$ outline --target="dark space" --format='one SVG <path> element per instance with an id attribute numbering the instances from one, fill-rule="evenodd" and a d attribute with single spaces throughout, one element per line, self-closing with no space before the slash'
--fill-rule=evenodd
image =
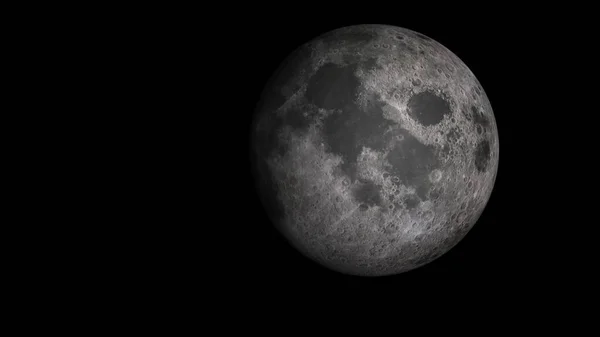
<path id="1" fill-rule="evenodd" d="M 442 326 L 439 316 L 461 315 L 460 327 L 508 328 L 525 333 L 528 324 L 538 333 L 565 324 L 565 336 L 578 336 L 597 328 L 598 213 L 597 158 L 598 54 L 593 50 L 598 39 L 598 11 L 584 5 L 559 2 L 533 6 L 503 2 L 464 5 L 438 2 L 398 2 L 345 4 L 327 9 L 329 4 L 247 2 L 175 3 L 146 3 L 130 6 L 65 9 L 52 3 L 61 16 L 30 5 L 5 34 L 19 43 L 4 53 L 23 57 L 24 62 L 5 62 L 7 69 L 23 75 L 5 85 L 18 94 L 19 104 L 6 104 L 6 149 L 26 161 L 5 159 L 5 167 L 28 165 L 23 175 L 5 175 L 6 185 L 22 186 L 15 194 L 5 193 L 10 205 L 16 200 L 20 217 L 5 219 L 7 297 L 17 298 L 9 313 L 37 328 L 39 318 L 50 317 L 53 325 L 74 321 L 77 328 L 131 325 L 134 329 L 204 329 L 269 330 L 281 335 L 330 322 L 338 328 L 387 327 L 394 333 L 405 333 L 404 322 L 416 314 L 429 320 L 425 328 Z M 276 106 L 284 99 L 276 94 L 261 98 L 261 93 L 286 57 L 303 43 L 338 27 L 372 23 L 408 28 L 449 48 L 473 71 L 491 103 L 499 131 L 499 169 L 491 199 L 474 227 L 454 248 L 427 265 L 400 275 L 370 278 L 347 275 L 325 269 L 299 253 L 271 223 L 259 196 L 253 170 L 265 169 L 250 162 L 249 134 L 257 104 Z M 374 104 L 370 121 L 332 117 L 330 127 L 334 150 L 351 156 L 355 151 L 334 130 L 343 123 L 378 123 L 380 108 Z M 478 125 L 477 132 L 488 133 L 489 121 L 469 106 L 460 112 Z M 272 132 L 261 135 L 264 152 L 286 153 Z M 364 205 L 383 203 L 398 208 L 400 200 L 378 200 L 365 182 Z M 272 123 L 284 123 L 300 129 L 308 127 L 298 111 Z M 489 144 L 482 143 L 476 148 L 479 168 L 486 169 Z M 390 172 L 389 179 L 400 181 L 403 176 L 425 172 L 416 167 L 411 171 Z M 452 213 L 450 222 L 461 222 L 471 202 Z M 263 200 L 276 216 L 284 213 L 275 200 Z M 428 187 L 419 193 L 432 198 L 445 192 Z M 315 90 L 314 101 L 326 105 L 332 103 Z M 456 243 L 458 234 L 443 239 L 444 246 Z M 369 34 L 352 36 L 360 43 L 368 43 Z M 481 321 L 478 316 L 501 320 L 494 325 Z M 449 132 L 446 139 L 456 142 L 456 132 Z M 28 109 L 30 102 L 41 103 L 40 108 Z M 588 322 L 597 325 L 578 333 Z M 362 134 L 365 143 L 378 140 Z M 423 333 L 423 324 L 409 322 Z M 14 114 L 24 122 L 11 124 Z M 379 244 L 372 249 L 376 255 L 383 247 Z M 42 219 L 27 221 L 33 213 Z M 419 200 L 406 200 L 412 208 Z M 320 327 L 310 331 L 328 333 Z M 399 231 L 392 225 L 384 231 Z"/>
<path id="2" fill-rule="evenodd" d="M 562 198 L 550 197 L 558 191 L 547 182 L 565 179 L 557 176 L 555 153 L 565 154 L 565 146 L 557 138 L 556 116 L 564 109 L 546 100 L 556 88 L 548 88 L 549 77 L 548 69 L 556 69 L 556 57 L 543 57 L 549 42 L 543 35 L 536 39 L 540 26 L 531 24 L 529 19 L 515 15 L 511 26 L 502 21 L 488 18 L 461 20 L 420 21 L 415 18 L 339 20 L 324 18 L 311 20 L 310 24 L 302 19 L 276 19 L 271 17 L 253 21 L 253 25 L 240 28 L 245 34 L 235 34 L 236 49 L 244 52 L 243 62 L 234 63 L 232 73 L 239 81 L 231 84 L 237 98 L 235 115 L 229 115 L 239 136 L 230 139 L 225 151 L 238 148 L 239 157 L 230 164 L 219 167 L 232 181 L 226 195 L 235 199 L 227 202 L 227 217 L 218 221 L 234 238 L 221 241 L 223 263 L 227 265 L 226 287 L 243 297 L 255 300 L 292 294 L 320 297 L 335 294 L 381 293 L 385 296 L 417 296 L 402 290 L 435 287 L 436 291 L 452 291 L 471 298 L 487 295 L 518 297 L 526 293 L 542 294 L 539 286 L 565 276 L 557 274 L 557 266 L 567 263 L 556 247 L 559 243 L 556 229 L 562 220 L 560 212 L 549 213 L 549 209 L 558 209 Z M 260 102 L 262 90 L 285 57 L 303 43 L 321 34 L 338 27 L 369 22 L 394 25 L 417 31 L 441 43 L 453 52 L 473 71 L 491 103 L 499 130 L 499 168 L 493 193 L 483 213 L 471 231 L 452 250 L 425 266 L 400 275 L 375 278 L 350 276 L 331 271 L 304 257 L 291 246 L 271 224 L 258 197 L 248 154 L 248 133 L 254 109 Z M 478 168 L 483 169 L 488 164 L 489 144 L 483 143 L 475 149 Z M 489 123 L 475 110 L 461 112 L 481 126 L 477 132 L 485 133 Z M 320 105 L 332 104 L 318 90 L 318 83 L 313 83 L 314 91 L 307 95 Z M 344 139 L 333 139 L 328 143 L 336 144 L 338 152 L 351 155 L 356 149 L 346 148 Z M 335 138 L 335 127 L 353 127 L 354 120 L 343 120 L 331 125 L 331 135 Z M 368 205 L 382 202 L 371 197 L 365 184 L 364 203 Z M 439 191 L 423 190 L 423 194 L 437 195 Z M 552 145 L 543 145 L 551 133 Z M 554 31 L 551 37 L 556 41 L 558 32 Z M 345 85 L 353 85 L 350 77 Z"/>

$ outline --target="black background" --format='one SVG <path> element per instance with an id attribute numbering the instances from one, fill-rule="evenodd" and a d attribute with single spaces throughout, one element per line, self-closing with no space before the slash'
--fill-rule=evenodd
<path id="1" fill-rule="evenodd" d="M 567 84 L 572 80 L 573 54 L 563 41 L 573 40 L 573 31 L 565 30 L 556 13 L 527 13 L 515 10 L 498 11 L 497 15 L 484 16 L 451 12 L 432 18 L 416 15 L 386 17 L 373 15 L 353 16 L 318 14 L 290 10 L 289 16 L 258 11 L 250 21 L 226 27 L 218 62 L 229 66 L 216 67 L 223 78 L 218 84 L 227 94 L 214 109 L 228 121 L 227 137 L 216 156 L 222 161 L 217 170 L 228 178 L 227 189 L 218 181 L 206 181 L 221 201 L 213 205 L 227 215 L 214 222 L 229 234 L 218 243 L 220 267 L 227 271 L 221 283 L 238 294 L 268 298 L 296 294 L 369 293 L 380 291 L 387 296 L 414 296 L 407 289 L 429 289 L 427 293 L 455 289 L 465 296 L 475 297 L 492 294 L 542 294 L 548 286 L 557 294 L 564 292 L 563 282 L 572 282 L 576 273 L 570 252 L 574 249 L 563 229 L 578 221 L 571 211 L 572 184 L 565 184 L 564 176 L 575 164 L 569 159 L 576 150 L 565 140 L 571 132 L 559 117 L 573 107 L 568 97 L 572 90 Z M 498 173 L 494 189 L 488 204 L 479 220 L 463 240 L 449 252 L 426 266 L 400 275 L 373 278 L 344 275 L 324 268 L 297 253 L 270 224 L 255 192 L 248 159 L 248 133 L 254 109 L 264 86 L 281 61 L 299 45 L 329 30 L 344 26 L 364 23 L 386 24 L 408 28 L 431 37 L 451 50 L 472 70 L 482 85 L 492 105 L 499 132 L 500 149 Z M 235 203 L 226 201 L 235 195 Z"/>
<path id="2" fill-rule="evenodd" d="M 296 324 L 319 322 L 310 315 L 314 309 L 334 310 L 338 293 L 356 303 L 361 293 L 380 303 L 415 311 L 405 298 L 432 299 L 422 316 L 451 311 L 461 302 L 439 300 L 448 294 L 481 299 L 504 297 L 514 300 L 510 310 L 531 299 L 557 301 L 559 296 L 572 297 L 590 281 L 582 275 L 597 268 L 593 243 L 597 217 L 584 218 L 587 211 L 594 211 L 597 149 L 585 147 L 596 134 L 594 118 L 597 108 L 595 37 L 586 34 L 597 20 L 594 9 L 539 6 L 532 9 L 484 4 L 449 10 L 428 2 L 420 9 L 408 8 L 405 3 L 344 4 L 330 9 L 326 3 L 279 3 L 273 4 L 201 4 L 194 8 L 164 8 L 162 3 L 84 12 L 62 11 L 65 16 L 78 18 L 76 23 L 44 12 L 50 23 L 33 28 L 34 35 L 49 35 L 48 44 L 40 46 L 33 40 L 23 39 L 23 43 L 36 46 L 32 61 L 22 67 L 7 64 L 18 71 L 41 64 L 58 74 L 22 78 L 35 84 L 47 82 L 75 105 L 75 114 L 64 120 L 64 126 L 89 135 L 100 144 L 100 154 L 81 137 L 47 125 L 51 135 L 34 141 L 45 146 L 57 134 L 81 148 L 66 153 L 75 163 L 66 165 L 64 174 L 78 186 L 75 190 L 65 189 L 60 175 L 47 178 L 60 186 L 47 189 L 48 201 L 60 201 L 53 211 L 66 209 L 64 219 L 30 204 L 24 214 L 40 214 L 42 221 L 13 225 L 40 236 L 45 245 L 33 254 L 36 261 L 48 259 L 48 272 L 36 270 L 35 264 L 19 263 L 23 269 L 35 269 L 31 287 L 18 295 L 42 289 L 61 298 L 47 303 L 64 304 L 63 287 L 85 306 L 94 306 L 128 320 L 141 310 L 176 313 L 177 318 L 203 322 L 204 314 L 222 313 L 223 324 L 237 327 L 237 316 L 265 316 L 260 309 L 270 299 L 285 301 L 286 305 L 269 307 L 297 320 Z M 478 78 L 491 102 L 499 130 L 500 158 L 498 174 L 491 200 L 476 225 L 454 249 L 428 265 L 400 275 L 372 278 L 351 276 L 329 271 L 298 254 L 270 224 L 257 197 L 249 163 L 249 125 L 263 87 L 280 62 L 299 45 L 334 28 L 364 23 L 394 25 L 420 32 L 443 44 L 461 58 Z M 53 105 L 33 92 L 24 101 L 39 101 L 44 106 L 34 111 L 21 110 L 16 113 L 34 119 L 30 113 L 40 111 L 48 120 L 58 120 L 63 106 Z M 380 314 L 388 306 L 347 306 L 355 312 Z M 51 171 L 55 158 L 30 164 L 38 171 Z M 306 310 L 290 297 L 315 299 Z M 58 80 L 65 80 L 78 90 L 63 90 Z M 76 202 L 63 202 L 58 194 L 67 192 Z M 24 245 L 11 253 L 9 260 L 30 248 Z M 63 33 L 45 29 L 60 23 L 65 27 Z M 63 66 L 74 69 L 75 77 L 63 76 Z M 479 307 L 467 307 L 462 316 L 479 311 Z M 39 192 L 23 187 L 23 192 L 39 197 Z M 82 153 L 93 157 L 89 163 L 81 159 Z M 306 315 L 290 314 L 292 306 Z M 95 32 L 82 29 L 87 21 Z M 72 219 L 76 226 L 62 226 Z M 562 310 L 585 308 L 571 305 Z M 338 325 L 355 326 L 346 320 Z M 65 257 L 51 254 L 58 249 Z M 90 22 L 93 12 L 100 18 Z M 40 223 L 42 232 L 31 226 Z M 92 125 L 101 130 L 92 134 Z"/>

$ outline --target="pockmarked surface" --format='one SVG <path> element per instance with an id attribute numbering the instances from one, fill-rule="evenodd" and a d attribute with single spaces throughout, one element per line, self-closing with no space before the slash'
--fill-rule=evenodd
<path id="1" fill-rule="evenodd" d="M 306 256 L 331 269 L 348 274 L 374 276 L 402 273 L 426 264 L 448 251 L 465 236 L 480 216 L 489 199 L 497 173 L 499 148 L 498 133 L 491 105 L 482 87 L 468 67 L 453 53 L 434 40 L 411 30 L 383 25 L 361 25 L 342 28 L 322 35 L 300 47 L 285 60 L 266 87 L 256 113 L 251 133 L 253 157 L 259 191 L 270 217 L 286 238 Z"/>

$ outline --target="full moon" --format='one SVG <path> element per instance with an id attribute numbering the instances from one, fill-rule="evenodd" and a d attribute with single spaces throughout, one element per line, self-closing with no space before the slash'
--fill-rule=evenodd
<path id="1" fill-rule="evenodd" d="M 463 238 L 481 215 L 490 197 L 497 173 L 499 153 L 498 131 L 491 105 L 484 90 L 470 69 L 453 53 L 435 40 L 409 29 L 383 25 L 359 25 L 341 28 L 321 35 L 301 46 L 285 59 L 266 85 L 256 110 L 250 132 L 252 162 L 258 191 L 270 219 L 290 244 L 308 258 L 330 269 L 346 274 L 366 276 L 381 276 L 401 273 L 423 266 L 447 252 Z"/>

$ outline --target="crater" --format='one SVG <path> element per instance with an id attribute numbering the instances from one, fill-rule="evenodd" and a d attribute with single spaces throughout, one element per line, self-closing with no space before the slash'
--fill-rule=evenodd
<path id="1" fill-rule="evenodd" d="M 451 114 L 450 106 L 448 102 L 431 91 L 423 91 L 425 92 L 418 93 L 412 96 L 408 101 L 408 110 L 410 116 L 424 126 L 429 126 L 437 124 L 442 121 L 445 115 Z"/>
<path id="2" fill-rule="evenodd" d="M 442 172 L 440 170 L 436 169 L 431 172 L 430 177 L 431 181 L 435 183 L 441 180 L 442 176 Z"/>
<path id="3" fill-rule="evenodd" d="M 458 224 L 464 224 L 465 220 L 467 216 L 466 212 L 462 211 L 461 210 L 458 214 L 458 215 L 456 220 Z"/>
<path id="4" fill-rule="evenodd" d="M 486 115 L 482 112 L 476 107 L 475 106 L 471 106 L 472 117 L 473 121 L 476 125 L 480 125 L 481 127 L 485 128 L 489 127 L 490 123 L 490 122 Z"/>
<path id="5" fill-rule="evenodd" d="M 459 130 L 458 128 L 454 127 L 452 127 L 448 132 L 445 137 L 447 142 L 452 144 L 457 143 L 460 137 Z"/>
<path id="6" fill-rule="evenodd" d="M 467 121 L 471 122 L 473 119 L 472 115 L 468 110 L 466 107 L 464 107 L 460 109 L 461 113 Z"/>
<path id="7" fill-rule="evenodd" d="M 378 240 L 374 242 L 373 241 L 371 248 L 369 252 L 372 257 L 378 258 L 382 256 L 385 252 L 388 246 L 387 242 L 383 240 Z"/>
<path id="8" fill-rule="evenodd" d="M 429 198 L 434 201 L 438 199 L 442 194 L 444 190 L 443 191 L 443 187 L 440 187 L 430 190 L 429 194 Z"/>
<path id="9" fill-rule="evenodd" d="M 384 230 L 386 234 L 393 234 L 399 231 L 400 229 L 400 224 L 396 221 L 392 221 L 388 223 Z"/>

